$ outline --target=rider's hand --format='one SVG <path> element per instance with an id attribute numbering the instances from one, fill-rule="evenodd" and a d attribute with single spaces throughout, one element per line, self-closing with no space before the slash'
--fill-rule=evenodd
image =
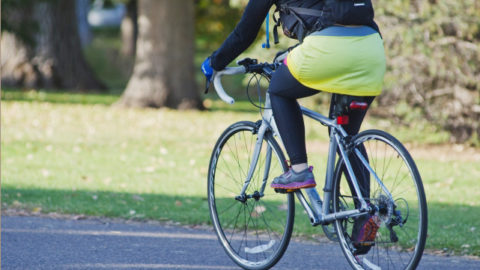
<path id="1" fill-rule="evenodd" d="M 204 74 L 208 82 L 209 80 L 209 83 L 212 79 L 214 72 L 213 68 L 211 66 L 211 58 L 209 57 L 207 57 L 203 63 L 201 67 L 202 71 Z"/>
<path id="2" fill-rule="evenodd" d="M 202 64 L 201 69 L 204 74 L 206 78 L 206 92 L 208 92 L 208 89 L 211 81 L 212 81 L 215 70 L 211 67 L 211 58 L 209 57 L 208 56 Z"/>

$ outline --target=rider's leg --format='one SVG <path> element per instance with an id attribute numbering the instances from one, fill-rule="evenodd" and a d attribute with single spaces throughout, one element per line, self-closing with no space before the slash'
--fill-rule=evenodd
<path id="1" fill-rule="evenodd" d="M 319 92 L 319 91 L 306 87 L 299 83 L 291 74 L 286 66 L 282 66 L 273 74 L 268 92 L 269 92 L 272 108 L 279 131 L 292 165 L 307 163 L 307 157 L 305 143 L 305 130 L 302 112 L 296 99 L 310 96 Z"/>
<path id="2" fill-rule="evenodd" d="M 273 75 L 270 85 L 269 91 L 272 109 L 274 114 L 276 123 L 292 165 L 292 171 L 287 176 L 294 181 L 305 178 L 311 179 L 309 186 L 312 186 L 313 180 L 313 175 L 308 165 L 305 142 L 305 130 L 302 112 L 296 99 L 310 96 L 320 92 L 304 86 L 293 77 L 286 66 L 281 66 Z M 292 189 L 303 187 L 302 184 L 278 184 L 276 188 L 294 187 Z M 287 183 L 288 181 L 276 178 L 276 183 L 278 181 Z"/>
<path id="3" fill-rule="evenodd" d="M 356 218 L 352 229 L 351 238 L 353 245 L 355 248 L 354 254 L 358 255 L 362 255 L 369 252 L 374 243 L 379 226 L 377 223 L 375 216 L 367 215 Z M 349 158 L 349 159 L 356 177 L 362 194 L 368 203 L 369 202 L 370 192 L 370 175 L 367 169 L 362 164 L 360 160 L 353 153 Z M 346 114 L 349 116 L 349 123 L 343 127 L 347 133 L 352 136 L 358 134 L 362 123 L 366 113 L 366 110 L 352 110 Z M 347 181 L 354 197 L 356 194 L 349 176 L 347 173 Z M 359 149 L 363 156 L 368 160 L 368 158 L 365 147 L 361 144 Z M 365 101 L 370 105 L 373 101 L 375 97 L 367 97 Z M 333 97 L 330 109 L 330 117 L 332 116 L 334 105 L 334 99 Z M 359 200 L 354 200 L 356 208 L 360 207 L 360 204 Z"/>
<path id="4" fill-rule="evenodd" d="M 370 196 L 370 188 L 369 173 L 367 169 L 363 166 L 361 162 L 356 156 L 352 154 L 349 158 L 353 170 L 357 178 L 358 183 L 363 196 L 367 198 Z M 362 123 L 367 112 L 367 110 L 351 110 L 345 114 L 349 117 L 349 123 L 343 126 L 344 130 L 351 136 L 358 134 Z M 332 99 L 330 107 L 329 116 L 332 118 L 336 99 L 332 95 Z M 368 160 L 368 157 L 365 149 L 363 145 L 360 145 L 359 149 L 363 156 Z M 364 97 L 364 101 L 368 103 L 369 107 L 373 101 L 375 97 Z M 352 184 L 350 178 L 347 173 L 348 182 L 353 195 L 356 194 Z M 358 207 L 359 201 L 355 200 L 355 203 Z"/>

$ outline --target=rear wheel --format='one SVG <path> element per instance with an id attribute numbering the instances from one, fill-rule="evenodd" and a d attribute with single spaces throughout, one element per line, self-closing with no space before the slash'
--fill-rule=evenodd
<path id="1" fill-rule="evenodd" d="M 284 194 L 278 194 L 269 186 L 273 178 L 287 170 L 284 156 L 280 148 L 269 132 L 265 134 L 257 164 L 250 183 L 246 189 L 245 194 L 241 194 L 249 169 L 257 139 L 257 133 L 258 125 L 251 122 L 239 122 L 229 127 L 219 138 L 213 151 L 209 167 L 208 180 L 208 197 L 211 219 L 220 242 L 227 253 L 238 265 L 246 269 L 266 269 L 271 267 L 281 258 L 287 247 L 290 239 L 294 221 L 294 198 L 292 193 Z"/>
<path id="2" fill-rule="evenodd" d="M 402 144 L 392 136 L 382 131 L 376 130 L 367 130 L 354 137 L 353 141 L 356 149 L 360 150 L 366 157 L 370 166 L 393 198 L 392 200 L 388 194 L 360 162 L 358 158 L 348 157 L 355 169 L 355 173 L 360 175 L 359 184 L 365 199 L 374 209 L 370 214 L 375 222 L 379 226 L 374 242 L 363 243 L 353 242 L 352 237 L 353 224 L 362 218 L 352 218 L 336 221 L 335 224 L 341 247 L 347 259 L 353 268 L 358 269 L 415 269 L 419 262 L 423 253 L 427 232 L 427 206 L 421 177 L 413 160 Z M 334 186 L 333 205 L 334 211 L 351 210 L 359 207 L 358 197 L 351 187 L 351 182 L 346 176 L 343 158 L 337 164 L 334 176 Z M 366 245 L 371 247 L 365 253 L 359 245 Z"/>

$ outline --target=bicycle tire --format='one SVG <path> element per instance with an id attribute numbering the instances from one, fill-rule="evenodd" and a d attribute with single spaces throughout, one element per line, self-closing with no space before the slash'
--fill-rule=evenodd
<path id="1" fill-rule="evenodd" d="M 374 245 L 370 247 L 366 254 L 356 254 L 361 252 L 354 245 L 351 236 L 355 220 L 352 218 L 336 221 L 335 225 L 342 250 L 350 265 L 355 269 L 415 269 L 420 261 L 426 242 L 428 217 L 426 200 L 422 180 L 414 161 L 404 146 L 393 136 L 383 131 L 377 130 L 367 130 L 355 136 L 352 140 L 355 148 L 360 150 L 364 147 L 369 164 L 392 195 L 393 203 L 386 194 L 371 174 L 367 172 L 365 179 L 369 179 L 369 191 L 363 189 L 362 193 L 369 204 L 375 206 L 375 213 L 370 213 L 379 227 L 374 240 Z M 351 189 L 343 167 L 344 163 L 342 157 L 337 163 L 334 175 L 333 204 L 334 211 L 349 210 L 356 208 L 355 203 L 355 193 Z M 366 169 L 363 165 L 359 165 L 365 169 L 361 173 L 365 173 Z"/>
<path id="2" fill-rule="evenodd" d="M 219 138 L 213 150 L 209 166 L 208 179 L 208 200 L 211 219 L 220 243 L 230 258 L 241 267 L 247 269 L 268 269 L 277 263 L 283 255 L 289 243 L 294 223 L 294 200 L 293 193 L 283 194 L 275 193 L 269 185 L 272 179 L 287 170 L 284 154 L 270 132 L 266 133 L 255 172 L 245 194 L 253 196 L 244 202 L 235 199 L 240 193 L 246 177 L 257 136 L 258 125 L 252 122 L 243 121 L 234 124 L 227 128 Z M 268 147 L 273 151 L 269 160 L 266 155 Z M 264 185 L 265 172 L 268 168 L 268 181 Z M 255 198 L 255 194 L 260 195 L 263 187 L 265 196 Z M 266 166 L 267 162 L 271 166 Z"/>

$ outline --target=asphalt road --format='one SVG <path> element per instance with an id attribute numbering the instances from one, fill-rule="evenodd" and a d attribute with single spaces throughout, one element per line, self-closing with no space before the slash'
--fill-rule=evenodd
<path id="1" fill-rule="evenodd" d="M 58 219 L 43 217 L 1 216 L 1 257 L 2 269 L 239 269 L 225 253 L 219 244 L 213 231 L 208 229 L 195 229 L 169 225 L 96 219 L 77 220 L 71 219 Z M 292 241 L 286 253 L 274 269 L 350 269 L 337 244 Z M 465 258 L 424 255 L 419 268 L 440 270 L 455 269 L 480 269 L 480 261 Z"/>

